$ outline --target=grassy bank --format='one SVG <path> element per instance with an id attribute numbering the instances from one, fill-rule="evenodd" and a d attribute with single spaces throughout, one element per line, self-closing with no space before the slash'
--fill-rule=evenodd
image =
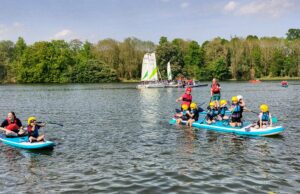
<path id="1" fill-rule="evenodd" d="M 275 81 L 290 80 L 300 80 L 300 77 L 261 77 L 263 78 L 259 78 L 259 80 L 264 81 Z"/>

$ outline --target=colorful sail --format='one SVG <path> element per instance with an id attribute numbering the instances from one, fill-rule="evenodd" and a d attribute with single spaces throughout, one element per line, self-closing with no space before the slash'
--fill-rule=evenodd
<path id="1" fill-rule="evenodd" d="M 149 69 L 148 71 L 149 67 L 149 62 L 150 54 L 148 53 L 147 52 L 144 56 L 142 66 L 142 67 L 141 81 L 148 81 L 149 73 Z"/>
<path id="2" fill-rule="evenodd" d="M 170 62 L 168 62 L 167 67 L 167 74 L 168 80 L 172 81 L 170 80 L 172 80 L 172 76 L 171 69 Z"/>

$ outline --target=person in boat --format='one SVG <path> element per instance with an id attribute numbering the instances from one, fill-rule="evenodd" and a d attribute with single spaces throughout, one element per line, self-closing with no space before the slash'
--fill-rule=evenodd
<path id="1" fill-rule="evenodd" d="M 227 103 L 227 101 L 223 99 L 223 100 L 220 101 L 220 104 L 218 114 L 218 120 L 226 120 L 230 118 L 226 115 L 226 111 L 228 110 Z"/>
<path id="2" fill-rule="evenodd" d="M 231 112 L 231 117 L 230 126 L 234 127 L 239 126 L 243 125 L 242 124 L 241 117 L 242 119 L 242 112 L 244 107 L 239 103 L 238 98 L 237 96 L 233 96 L 232 99 L 232 104 L 230 109 L 229 109 Z"/>
<path id="3" fill-rule="evenodd" d="M 218 115 L 219 110 L 218 112 L 218 109 L 217 104 L 213 101 L 211 102 L 210 103 L 207 111 L 206 118 L 206 123 L 209 124 L 215 123 Z"/>
<path id="4" fill-rule="evenodd" d="M 184 104 L 181 106 L 182 110 L 180 113 L 175 114 L 176 122 L 178 124 L 179 124 L 183 121 L 188 121 L 190 117 L 189 118 L 190 113 L 188 109 L 190 107 L 186 104 Z"/>
<path id="5" fill-rule="evenodd" d="M 213 77 L 211 88 L 211 101 L 216 101 L 217 106 L 219 106 L 219 101 L 221 97 L 221 89 L 220 85 L 215 77 L 214 79 Z"/>
<path id="6" fill-rule="evenodd" d="M 16 116 L 14 112 L 9 112 L 6 119 L 2 122 L 1 127 L 5 132 L 5 135 L 8 136 L 21 136 L 25 134 L 25 131 L 23 130 L 23 126 L 21 121 Z"/>
<path id="7" fill-rule="evenodd" d="M 186 104 L 188 106 L 188 110 L 192 101 L 192 97 L 191 92 L 192 92 L 192 88 L 189 87 L 185 89 L 185 93 L 180 97 L 177 99 L 176 98 L 176 103 L 180 101 L 182 101 L 181 106 L 181 108 L 183 104 Z"/>
<path id="8" fill-rule="evenodd" d="M 28 120 L 28 124 L 27 128 L 28 132 L 28 139 L 30 143 L 35 142 L 45 141 L 44 140 L 44 135 L 39 135 L 39 130 L 40 128 L 45 126 L 45 124 L 38 124 L 36 118 L 37 117 L 29 117 Z"/>
<path id="9" fill-rule="evenodd" d="M 257 120 L 257 125 L 254 127 L 258 129 L 259 128 L 266 128 L 268 126 L 272 127 L 272 116 L 268 109 L 268 106 L 266 104 L 262 104 L 260 107 L 261 112 L 260 112 L 258 116 L 259 118 L 258 122 Z"/>
<path id="10" fill-rule="evenodd" d="M 190 117 L 187 123 L 188 126 L 192 127 L 193 122 L 198 121 L 199 115 L 200 110 L 198 108 L 196 103 L 192 102 L 190 106 L 191 111 L 188 113 L 189 117 Z"/>

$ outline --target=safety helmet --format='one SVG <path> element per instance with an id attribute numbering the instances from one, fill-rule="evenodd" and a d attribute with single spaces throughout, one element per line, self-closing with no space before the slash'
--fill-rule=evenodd
<path id="1" fill-rule="evenodd" d="M 222 106 L 228 103 L 227 102 L 227 101 L 223 99 L 223 100 L 220 101 L 220 105 Z"/>
<path id="2" fill-rule="evenodd" d="M 188 105 L 187 104 L 183 104 L 182 107 L 183 110 L 187 110 L 188 109 Z"/>
<path id="3" fill-rule="evenodd" d="M 28 120 L 28 125 L 29 125 L 33 122 L 31 121 L 36 121 L 36 117 L 29 117 Z"/>
<path id="4" fill-rule="evenodd" d="M 260 110 L 263 112 L 267 112 L 268 110 L 268 106 L 266 104 L 262 104 L 260 107 Z"/>
<path id="5" fill-rule="evenodd" d="M 186 92 L 192 92 L 192 88 L 188 87 L 187 87 L 185 91 Z"/>
<path id="6" fill-rule="evenodd" d="M 241 95 L 237 95 L 237 97 L 238 101 L 244 98 L 243 97 L 242 95 Z"/>
<path id="7" fill-rule="evenodd" d="M 193 102 L 190 104 L 190 108 L 192 109 L 196 109 L 197 108 L 197 104 Z"/>
<path id="8" fill-rule="evenodd" d="M 237 103 L 238 101 L 238 100 L 237 96 L 233 96 L 232 98 L 232 102 Z"/>
<path id="9" fill-rule="evenodd" d="M 211 102 L 210 102 L 209 106 L 212 107 L 216 106 L 215 105 L 215 102 L 213 101 Z"/>

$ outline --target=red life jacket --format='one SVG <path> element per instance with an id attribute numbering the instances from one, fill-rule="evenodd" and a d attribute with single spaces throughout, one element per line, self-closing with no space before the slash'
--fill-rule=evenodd
<path id="1" fill-rule="evenodd" d="M 8 118 L 7 117 L 8 125 L 6 126 L 6 130 L 7 129 L 11 131 L 14 131 L 19 129 L 19 126 L 17 125 L 17 121 L 18 120 L 14 119 L 14 122 L 10 122 L 12 121 Z"/>
<path id="2" fill-rule="evenodd" d="M 189 108 L 191 101 L 192 103 L 192 95 L 190 94 L 186 94 L 186 93 L 182 95 L 182 105 L 185 104 L 189 105 L 188 106 Z"/>
<path id="3" fill-rule="evenodd" d="M 211 89 L 212 87 L 212 92 L 215 93 L 219 93 L 220 91 L 220 89 L 218 85 L 216 84 L 212 84 Z"/>

